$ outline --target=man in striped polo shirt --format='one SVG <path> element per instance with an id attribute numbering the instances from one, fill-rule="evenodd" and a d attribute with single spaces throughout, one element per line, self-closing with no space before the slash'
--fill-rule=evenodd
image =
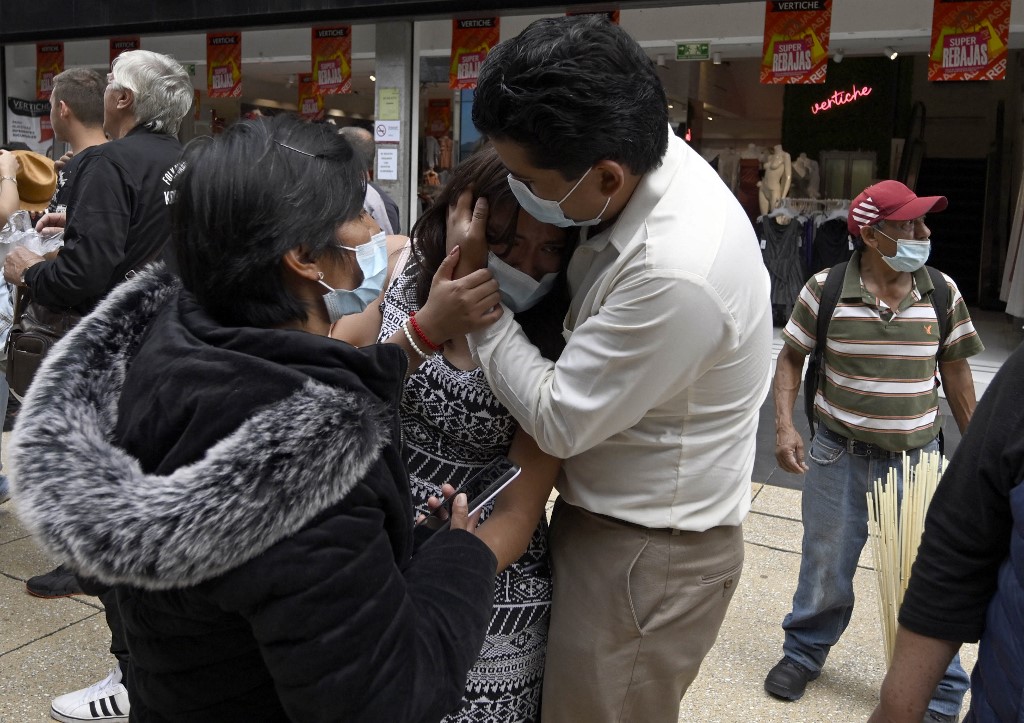
<path id="1" fill-rule="evenodd" d="M 847 225 L 858 247 L 846 269 L 841 293 L 830 323 L 823 355 L 824 379 L 813 401 L 818 424 L 805 461 L 803 442 L 793 423 L 792 412 L 800 385 L 804 358 L 816 345 L 818 305 L 828 271 L 813 276 L 803 288 L 787 326 L 773 384 L 777 431 L 776 461 L 789 473 L 805 473 L 802 503 L 804 529 L 801 566 L 792 611 L 784 620 L 784 658 L 766 675 L 765 690 L 785 700 L 800 699 L 808 682 L 818 677 L 831 647 L 837 642 L 850 621 L 854 602 L 852 579 L 867 536 L 867 494 L 876 478 L 886 479 L 890 467 L 902 475 L 902 452 L 915 465 L 922 451 L 937 451 L 940 425 L 936 373 L 940 373 L 947 400 L 962 433 L 976 407 L 973 379 L 966 359 L 984 349 L 957 287 L 948 276 L 948 335 L 940 351 L 940 329 L 932 301 L 933 283 L 924 265 L 930 250 L 930 232 L 923 219 L 926 212 L 944 210 L 948 201 L 943 197 L 918 197 L 899 181 L 884 181 L 867 188 L 852 202 Z M 930 703 L 926 721 L 956 721 L 969 680 L 956 657 L 951 664 Z"/>

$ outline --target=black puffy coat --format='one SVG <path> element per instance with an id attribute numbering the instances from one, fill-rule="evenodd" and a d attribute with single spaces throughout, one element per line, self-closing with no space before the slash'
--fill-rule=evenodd
<path id="1" fill-rule="evenodd" d="M 19 513 L 45 549 L 85 575 L 115 587 L 131 657 L 129 684 L 132 721 L 432 721 L 456 706 L 483 641 L 492 603 L 495 558 L 483 543 L 465 531 L 442 532 L 413 555 L 412 509 L 400 448 L 397 407 L 406 361 L 399 347 L 383 345 L 361 349 L 304 332 L 220 327 L 165 273 L 148 273 L 119 287 L 49 355 L 20 415 L 12 451 Z"/>

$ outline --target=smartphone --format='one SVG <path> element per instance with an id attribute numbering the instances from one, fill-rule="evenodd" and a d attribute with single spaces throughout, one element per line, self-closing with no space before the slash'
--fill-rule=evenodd
<path id="1" fill-rule="evenodd" d="M 471 516 L 482 510 L 484 506 L 501 492 L 504 488 L 518 477 L 522 469 L 504 456 L 498 456 L 456 489 L 455 493 L 444 500 L 440 506 L 424 519 L 424 523 L 439 530 L 449 528 L 449 519 L 440 520 L 439 511 L 444 509 L 449 517 L 455 497 L 461 492 L 472 490 L 482 490 L 469 502 L 469 515 Z"/>

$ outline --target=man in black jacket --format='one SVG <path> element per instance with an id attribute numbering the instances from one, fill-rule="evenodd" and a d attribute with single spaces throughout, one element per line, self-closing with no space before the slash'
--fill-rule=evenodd
<path id="1" fill-rule="evenodd" d="M 65 213 L 48 213 L 37 223 L 37 229 L 64 226 L 64 246 L 56 257 L 48 260 L 25 249 L 13 249 L 4 262 L 5 279 L 29 290 L 33 301 L 51 311 L 86 315 L 117 285 L 149 262 L 160 258 L 169 237 L 171 182 L 178 169 L 181 146 L 176 136 L 180 123 L 191 107 L 194 91 L 186 70 L 171 57 L 145 50 L 127 51 L 113 61 L 103 99 L 103 130 L 113 140 L 95 148 L 79 161 Z M 123 642 L 120 617 L 112 591 L 93 589 L 103 599 L 112 637 L 111 651 L 121 663 L 102 684 L 61 696 L 53 701 L 51 713 L 60 720 L 128 721 L 128 698 L 122 679 L 127 670 L 127 649 Z M 73 574 L 62 567 L 35 579 L 31 593 L 51 598 L 83 591 Z"/>

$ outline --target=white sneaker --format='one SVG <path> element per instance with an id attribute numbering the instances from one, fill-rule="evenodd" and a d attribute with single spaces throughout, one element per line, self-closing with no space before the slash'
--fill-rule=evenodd
<path id="1" fill-rule="evenodd" d="M 116 665 L 109 675 L 103 680 L 87 688 L 63 695 L 53 700 L 51 704 L 51 717 L 65 723 L 77 723 L 99 721 L 110 723 L 128 723 L 130 706 L 127 691 L 121 682 L 122 678 L 120 667 Z"/>

